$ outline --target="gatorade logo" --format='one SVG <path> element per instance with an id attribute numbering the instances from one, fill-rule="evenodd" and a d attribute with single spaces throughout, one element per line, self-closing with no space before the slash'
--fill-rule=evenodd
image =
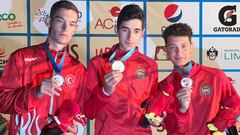
<path id="1" fill-rule="evenodd" d="M 16 15 L 12 13 L 6 14 L 8 13 L 2 13 L 4 14 L 0 14 L 0 21 L 5 21 L 9 20 L 12 21 L 16 19 Z"/>
<path id="2" fill-rule="evenodd" d="M 169 5 L 165 8 L 164 15 L 166 19 L 170 22 L 174 23 L 180 20 L 182 16 L 182 11 L 178 5 L 174 4 L 171 4 Z"/>
<path id="3" fill-rule="evenodd" d="M 232 5 L 234 6 L 226 6 L 222 8 L 221 9 L 219 12 L 219 16 L 218 14 L 219 20 L 223 25 L 228 26 L 232 26 L 236 24 L 237 22 L 236 9 L 236 5 Z"/>

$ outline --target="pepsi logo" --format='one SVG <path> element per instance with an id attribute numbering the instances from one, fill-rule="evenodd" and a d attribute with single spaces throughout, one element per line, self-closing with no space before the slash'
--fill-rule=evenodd
<path id="1" fill-rule="evenodd" d="M 174 4 L 171 4 L 169 5 L 165 8 L 164 15 L 166 19 L 170 22 L 174 23 L 180 20 L 182 16 L 182 10 L 178 5 Z"/>

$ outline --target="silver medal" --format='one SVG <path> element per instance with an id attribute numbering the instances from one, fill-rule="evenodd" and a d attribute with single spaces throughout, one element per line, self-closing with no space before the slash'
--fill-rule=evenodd
<path id="1" fill-rule="evenodd" d="M 58 86 L 62 86 L 64 84 L 64 80 L 63 76 L 62 76 L 59 74 L 55 74 L 53 77 L 53 79 L 55 79 L 58 85 Z"/>
<path id="2" fill-rule="evenodd" d="M 112 70 L 120 70 L 118 71 L 123 72 L 125 69 L 125 67 L 122 61 L 118 60 L 116 61 L 114 61 L 111 66 L 112 68 Z"/>
<path id="3" fill-rule="evenodd" d="M 183 77 L 185 78 L 182 78 L 181 82 L 181 86 L 185 88 L 191 88 L 193 84 L 193 80 L 192 79 L 188 77 Z"/>

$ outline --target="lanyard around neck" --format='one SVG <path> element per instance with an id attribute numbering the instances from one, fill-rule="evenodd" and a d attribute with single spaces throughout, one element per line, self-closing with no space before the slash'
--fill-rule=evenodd
<path id="1" fill-rule="evenodd" d="M 63 55 L 60 61 L 59 65 L 57 65 L 55 60 L 54 59 L 54 58 L 51 53 L 49 49 L 48 44 L 49 43 L 45 42 L 45 49 L 47 53 L 49 59 L 54 70 L 57 74 L 60 74 L 63 66 L 64 61 L 66 54 L 66 50 L 65 50 Z M 55 57 L 57 58 L 57 53 Z"/>
<path id="2" fill-rule="evenodd" d="M 186 69 L 185 73 L 180 67 L 176 66 L 175 67 L 178 72 L 184 77 L 190 76 L 189 75 L 189 74 L 192 68 L 193 63 L 194 62 L 190 61 L 187 66 Z"/>
<path id="3" fill-rule="evenodd" d="M 126 60 L 135 52 L 136 48 L 136 47 L 132 49 L 119 60 L 123 62 Z M 113 60 L 116 55 L 116 49 L 113 54 L 110 56 L 109 61 L 112 63 L 115 61 Z"/>

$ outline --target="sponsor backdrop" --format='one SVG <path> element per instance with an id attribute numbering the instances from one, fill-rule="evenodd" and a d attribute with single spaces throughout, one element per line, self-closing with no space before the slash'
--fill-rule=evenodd
<path id="1" fill-rule="evenodd" d="M 72 0 L 77 6 L 80 14 L 78 31 L 69 47 L 70 52 L 86 66 L 90 58 L 108 51 L 110 46 L 118 41 L 114 31 L 114 27 L 118 15 L 123 6 L 132 3 L 140 5 L 146 14 L 145 35 L 139 46 L 142 53 L 154 59 L 158 63 L 159 69 L 159 81 L 167 76 L 171 71 L 173 66 L 167 58 L 163 49 L 164 43 L 161 34 L 165 27 L 173 23 L 180 22 L 188 23 L 193 28 L 194 36 L 193 40 L 194 46 L 193 60 L 204 65 L 220 68 L 227 74 L 240 94 L 240 26 L 240 2 L 237 0 L 220 0 L 216 1 L 206 0 L 176 0 L 172 1 L 160 0 L 135 0 L 130 1 L 124 0 L 96 0 L 92 1 L 88 0 Z M 49 15 L 50 7 L 57 0 L 43 0 L 39 1 L 33 0 L 0 0 L 0 19 L 0 72 L 3 70 L 10 54 L 19 48 L 26 47 L 44 42 L 48 30 L 44 23 L 45 17 Z M 86 129 L 85 134 L 93 134 L 93 121 L 91 121 Z M 156 129 L 153 128 L 154 134 L 157 134 Z"/>

